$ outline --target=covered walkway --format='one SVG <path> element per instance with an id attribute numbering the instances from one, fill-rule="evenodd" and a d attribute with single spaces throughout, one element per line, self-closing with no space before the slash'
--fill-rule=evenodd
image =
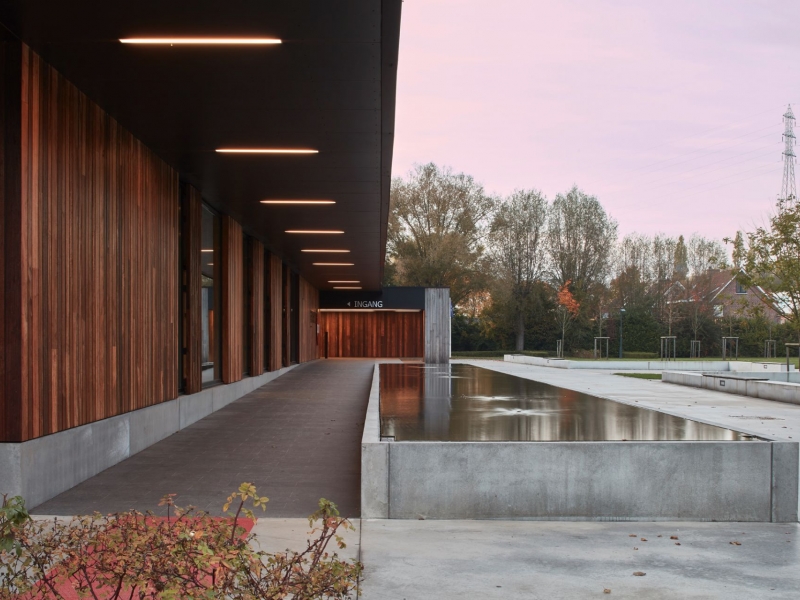
<path id="1" fill-rule="evenodd" d="M 214 514 L 220 514 L 225 498 L 244 481 L 255 483 L 260 494 L 270 497 L 265 517 L 305 517 L 315 510 L 319 497 L 325 497 L 338 505 L 343 516 L 360 517 L 360 443 L 375 360 L 346 360 L 321 360 L 304 364 L 213 414 L 37 507 L 35 514 L 63 515 L 86 514 L 95 511 L 109 513 L 130 509 L 159 511 L 158 500 L 167 493 L 177 493 L 176 501 L 180 506 L 192 505 Z"/>

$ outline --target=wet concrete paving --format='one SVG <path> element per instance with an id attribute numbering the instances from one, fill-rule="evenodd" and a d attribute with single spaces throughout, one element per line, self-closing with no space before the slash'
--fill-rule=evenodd
<path id="1" fill-rule="evenodd" d="M 800 548 L 797 524 L 629 522 L 433 521 L 361 520 L 361 559 L 365 566 L 362 596 L 363 600 L 461 600 L 465 598 L 545 600 L 576 600 L 596 598 L 621 598 L 633 600 L 726 600 L 732 598 L 794 600 L 800 596 Z"/>
<path id="2" fill-rule="evenodd" d="M 37 514 L 60 515 L 88 514 L 94 511 L 109 513 L 131 509 L 161 511 L 157 506 L 160 498 L 169 493 L 177 493 L 176 503 L 181 506 L 191 505 L 218 515 L 227 496 L 243 482 L 254 482 L 260 494 L 270 497 L 265 517 L 304 517 L 314 511 L 321 496 L 334 501 L 345 516 L 358 517 L 360 513 L 360 443 L 374 365 L 372 360 L 320 360 L 302 365 L 224 408 L 35 508 Z"/>

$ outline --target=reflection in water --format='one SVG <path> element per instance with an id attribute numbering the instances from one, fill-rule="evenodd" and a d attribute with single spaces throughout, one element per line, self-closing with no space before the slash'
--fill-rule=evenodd
<path id="1" fill-rule="evenodd" d="M 434 368 L 411 364 L 382 364 L 380 375 L 381 399 L 381 436 L 392 436 L 397 440 L 466 441 L 543 441 L 664 440 L 750 440 L 746 434 L 612 401 L 469 365 L 445 365 Z"/>

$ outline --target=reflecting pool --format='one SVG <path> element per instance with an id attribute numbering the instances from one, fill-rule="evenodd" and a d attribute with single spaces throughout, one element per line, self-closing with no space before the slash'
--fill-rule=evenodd
<path id="1" fill-rule="evenodd" d="M 658 441 L 746 440 L 757 439 L 743 433 L 605 399 L 470 365 L 459 364 L 434 366 L 407 364 L 380 364 L 380 396 L 381 436 L 403 441 Z"/>

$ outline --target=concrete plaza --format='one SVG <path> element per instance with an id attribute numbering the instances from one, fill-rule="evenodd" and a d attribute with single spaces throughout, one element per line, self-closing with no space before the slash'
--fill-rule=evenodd
<path id="1" fill-rule="evenodd" d="M 400 600 L 484 598 L 559 600 L 605 597 L 639 599 L 713 599 L 744 598 L 795 599 L 800 597 L 800 528 L 798 524 L 754 523 L 371 520 L 354 519 L 356 530 L 344 536 L 348 545 L 342 556 L 360 559 L 365 566 L 361 597 L 367 600 Z M 120 502 L 147 509 L 152 499 L 129 496 L 133 489 L 165 484 L 178 469 L 176 461 L 167 461 L 169 449 L 189 452 L 192 445 L 211 455 L 233 439 L 233 432 L 223 435 L 214 429 L 234 427 L 243 416 L 236 404 L 249 404 L 247 412 L 252 418 L 254 406 L 273 406 L 285 414 L 270 425 L 266 413 L 258 426 L 275 433 L 291 428 L 288 412 L 293 402 L 304 408 L 303 421 L 273 449 L 266 441 L 252 459 L 243 462 L 236 453 L 218 455 L 218 462 L 194 461 L 174 483 L 202 499 L 201 488 L 217 485 L 207 477 L 207 470 L 259 476 L 262 468 L 267 493 L 276 499 L 253 530 L 263 550 L 299 549 L 307 537 L 308 521 L 301 518 L 274 518 L 306 514 L 307 506 L 292 502 L 303 483 L 290 478 L 270 479 L 267 474 L 281 464 L 302 473 L 318 473 L 322 464 L 340 466 L 330 473 L 330 489 L 310 489 L 302 498 L 324 495 L 349 507 L 345 514 L 357 516 L 357 475 L 352 472 L 363 422 L 374 361 L 358 361 L 319 361 L 297 369 L 231 405 L 230 416 L 223 410 L 198 423 L 201 427 L 171 436 L 185 441 L 157 449 L 162 460 L 143 462 L 136 482 L 125 481 L 131 467 L 113 468 L 90 480 L 104 500 L 80 492 L 80 487 L 38 508 L 39 514 L 70 514 L 120 506 Z M 488 361 L 463 361 L 480 366 L 611 399 L 778 439 L 796 441 L 800 436 L 800 407 L 646 380 L 624 378 L 607 371 L 569 371 Z M 295 449 L 291 438 L 308 434 L 314 441 L 313 456 Z M 348 426 L 334 426 L 328 410 L 345 411 Z M 346 454 L 323 456 L 333 450 L 326 444 L 331 436 L 346 449 Z M 252 431 L 246 442 L 261 439 Z M 280 450 L 273 459 L 267 450 Z M 156 497 L 164 490 L 151 490 Z"/>
<path id="2" fill-rule="evenodd" d="M 345 535 L 347 547 L 340 555 L 361 560 L 365 566 L 360 597 L 366 600 L 461 600 L 468 598 L 546 600 L 574 600 L 607 597 L 603 590 L 610 589 L 610 597 L 641 600 L 714 599 L 741 598 L 795 600 L 800 592 L 800 529 L 797 524 L 646 522 L 423 521 L 408 520 L 362 520 L 355 523 L 356 531 Z M 302 519 L 261 519 L 254 529 L 262 549 L 270 551 L 299 548 L 305 541 L 309 523 Z"/>

